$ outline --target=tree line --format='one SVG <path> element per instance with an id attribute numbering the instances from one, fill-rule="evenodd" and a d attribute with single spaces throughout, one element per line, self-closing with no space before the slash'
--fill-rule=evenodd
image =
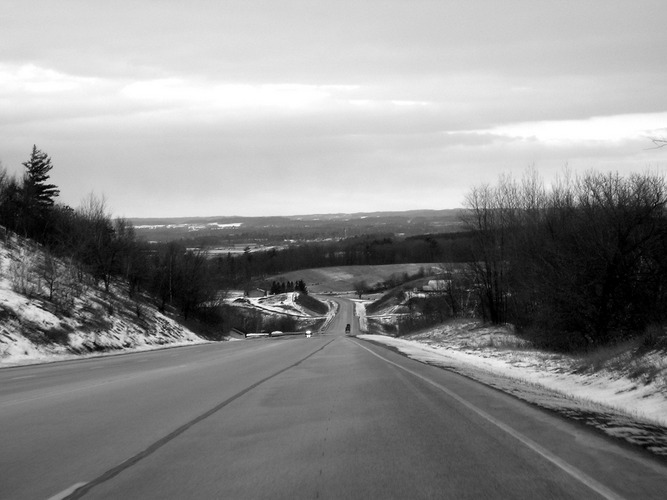
<path id="1" fill-rule="evenodd" d="M 446 262 L 469 262 L 472 257 L 472 245 L 474 234 L 470 230 L 455 233 L 432 234 L 403 238 L 392 235 L 366 235 L 332 241 L 293 244 L 283 249 L 273 249 L 250 252 L 248 249 L 242 256 L 236 257 L 229 255 L 223 265 L 227 270 L 227 279 L 232 283 L 239 285 L 250 276 L 254 279 L 260 279 L 300 269 L 358 265 L 377 265 Z"/>
<path id="2" fill-rule="evenodd" d="M 495 323 L 509 322 L 547 343 L 565 349 L 609 343 L 642 334 L 653 325 L 664 325 L 667 302 L 667 218 L 665 213 L 667 186 L 663 176 L 650 174 L 587 173 L 574 177 L 567 173 L 547 187 L 534 172 L 529 172 L 519 181 L 503 175 L 495 186 L 479 185 L 468 193 L 466 222 L 473 233 L 473 257 L 470 268 L 483 317 Z"/>
<path id="3" fill-rule="evenodd" d="M 284 293 L 295 292 L 300 292 L 306 294 L 308 293 L 307 286 L 303 280 L 300 279 L 296 281 L 278 281 L 276 280 L 272 281 L 269 291 L 269 295 L 274 295 Z"/>

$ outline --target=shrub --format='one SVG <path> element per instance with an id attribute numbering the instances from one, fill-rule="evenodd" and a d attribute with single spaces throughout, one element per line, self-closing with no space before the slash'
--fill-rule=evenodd
<path id="1" fill-rule="evenodd" d="M 69 333 L 66 328 L 60 328 L 54 327 L 44 332 L 46 339 L 50 342 L 62 345 L 68 345 L 69 341 Z"/>

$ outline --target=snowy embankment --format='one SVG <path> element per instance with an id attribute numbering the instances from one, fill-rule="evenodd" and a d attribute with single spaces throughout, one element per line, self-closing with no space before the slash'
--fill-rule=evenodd
<path id="1" fill-rule="evenodd" d="M 328 308 L 325 314 L 313 311 L 304 306 L 297 298 L 301 292 L 289 292 L 271 295 L 260 297 L 238 297 L 232 296 L 226 301 L 232 306 L 260 312 L 264 314 L 276 317 L 287 316 L 305 324 L 312 324 L 313 320 L 318 320 L 322 323 L 318 328 L 322 331 L 331 322 L 337 311 L 337 306 L 335 302 L 323 298 L 315 299 L 322 302 L 321 307 Z"/>
<path id="2" fill-rule="evenodd" d="M 293 316 L 297 318 L 309 318 L 313 317 L 312 313 L 307 310 L 295 301 L 295 294 L 299 292 L 288 292 L 286 293 L 255 298 L 244 298 L 240 304 L 245 305 L 264 312 L 279 315 L 284 315 Z"/>
<path id="3" fill-rule="evenodd" d="M 365 301 L 357 300 L 353 300 L 355 308 L 355 314 L 358 318 L 360 331 L 364 332 L 368 332 L 368 324 L 365 305 Z"/>
<path id="4" fill-rule="evenodd" d="M 448 325 L 403 338 L 395 338 L 379 335 L 359 335 L 360 338 L 389 346 L 416 360 L 456 372 L 511 394 L 529 402 L 592 426 L 609 435 L 625 439 L 658 455 L 667 456 L 667 377 L 664 369 L 667 365 L 664 355 L 656 363 L 663 367 L 662 375 L 651 379 L 633 378 L 626 373 L 608 370 L 584 371 L 576 358 L 531 349 L 507 328 L 484 328 L 471 321 L 455 321 Z"/>
<path id="5" fill-rule="evenodd" d="M 49 301 L 43 277 L 44 255 L 38 247 L 14 238 L 7 243 L 0 241 L 0 367 L 64 360 L 78 357 L 133 350 L 143 350 L 208 342 L 146 303 L 128 299 L 125 292 L 114 287 L 107 294 L 89 282 L 73 279 L 69 263 L 57 262 L 59 280 L 53 300 Z"/>
<path id="6" fill-rule="evenodd" d="M 339 309 L 339 304 L 335 302 L 331 301 L 326 301 L 329 307 L 329 311 L 324 322 L 320 328 L 320 331 L 325 331 L 333 320 L 337 314 Z"/>

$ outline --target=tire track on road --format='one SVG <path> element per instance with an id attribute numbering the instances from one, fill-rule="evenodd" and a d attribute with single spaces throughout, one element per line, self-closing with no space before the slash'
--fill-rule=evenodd
<path id="1" fill-rule="evenodd" d="M 135 455 L 97 477 L 93 480 L 79 487 L 68 495 L 63 497 L 61 493 L 51 498 L 62 498 L 65 500 L 72 500 L 81 498 L 94 488 L 99 485 L 113 478 L 148 457 L 167 444 L 197 424 L 211 416 L 264 383 L 282 374 L 291 369 L 296 367 L 308 359 L 319 353 L 336 339 L 335 337 L 319 348 L 298 361 L 252 384 L 245 389 L 239 392 L 202 414 L 189 421 Z"/>

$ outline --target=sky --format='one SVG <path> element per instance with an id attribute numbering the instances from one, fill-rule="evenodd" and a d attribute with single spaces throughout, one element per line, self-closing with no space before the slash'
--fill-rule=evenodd
<path id="1" fill-rule="evenodd" d="M 472 187 L 485 183 L 494 184 L 501 173 L 519 177 L 531 167 L 548 183 L 562 172 L 666 173 L 667 148 L 655 149 L 651 138 L 667 137 L 667 11 L 664 0 L 187 0 L 0 0 L 0 161 L 7 171 L 20 176 L 34 144 L 52 158 L 51 181 L 60 187 L 60 202 L 75 207 L 91 193 L 104 198 L 113 215 L 132 217 L 243 215 L 249 216 L 458 208 Z"/>

